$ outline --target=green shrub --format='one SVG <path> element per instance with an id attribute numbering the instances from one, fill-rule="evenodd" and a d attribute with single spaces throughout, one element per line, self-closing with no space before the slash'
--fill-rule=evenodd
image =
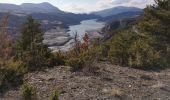
<path id="1" fill-rule="evenodd" d="M 111 48 L 109 52 L 109 57 L 111 61 L 115 64 L 124 65 L 141 68 L 153 68 L 162 67 L 166 68 L 170 66 L 170 58 L 169 54 L 170 40 L 169 42 L 170 34 L 170 27 L 169 29 L 170 23 L 170 18 L 169 20 L 170 12 L 170 0 L 155 0 L 155 4 L 153 5 L 148 6 L 144 9 L 144 13 L 140 20 L 136 26 L 132 26 L 131 31 L 122 32 L 117 34 L 112 40 L 110 46 Z M 135 33 L 136 35 L 133 34 Z"/>
<path id="2" fill-rule="evenodd" d="M 109 45 L 110 45 L 109 57 L 112 63 L 115 64 L 123 66 L 128 66 L 138 68 L 147 68 L 162 67 L 167 67 L 169 64 L 167 56 L 168 54 L 168 48 L 167 51 L 162 48 L 157 49 L 158 47 L 157 42 L 154 37 L 150 37 L 147 33 L 142 34 L 138 34 L 133 32 L 128 31 L 124 31 L 124 32 L 119 33 L 111 40 Z"/>
<path id="3" fill-rule="evenodd" d="M 79 57 L 75 58 L 74 57 L 70 58 L 67 62 L 67 64 L 72 68 L 72 72 L 73 71 L 81 70 L 82 69 L 85 62 L 84 62 L 83 58 L 77 58 Z"/>
<path id="4" fill-rule="evenodd" d="M 67 59 L 67 63 L 72 69 L 72 71 L 76 71 L 81 70 L 86 67 L 91 67 L 92 69 L 93 65 L 93 63 L 96 59 L 97 61 L 99 57 L 100 58 L 99 56 L 101 55 L 100 46 L 98 47 L 99 46 L 95 47 L 94 46 L 92 47 L 87 50 L 80 50 L 82 51 L 78 53 L 74 50 L 69 51 L 69 52 L 66 59 Z"/>
<path id="5" fill-rule="evenodd" d="M 57 65 L 65 65 L 66 61 L 65 63 L 65 56 L 62 52 L 58 51 L 60 52 L 55 53 L 53 59 L 54 62 L 55 60 L 54 64 Z"/>
<path id="6" fill-rule="evenodd" d="M 59 93 L 56 89 L 55 92 L 54 90 L 51 96 L 50 100 L 59 100 Z"/>
<path id="7" fill-rule="evenodd" d="M 128 58 L 129 60 L 128 65 L 132 67 L 137 67 L 141 68 L 139 67 L 147 68 L 156 67 L 157 65 L 157 59 L 159 59 L 159 54 L 154 50 L 153 46 L 151 46 L 149 42 L 151 42 L 151 39 L 150 41 L 143 39 L 144 40 L 140 39 L 138 41 L 137 39 L 134 43 L 133 42 L 129 48 L 128 53 L 129 51 L 129 58 Z"/>
<path id="8" fill-rule="evenodd" d="M 36 87 L 33 86 L 29 84 L 25 84 L 21 87 L 21 91 L 22 99 L 25 100 L 36 100 L 37 98 Z"/>
<path id="9" fill-rule="evenodd" d="M 21 36 L 17 43 L 15 47 L 17 52 L 15 54 L 16 58 L 20 59 L 23 63 L 23 66 L 29 71 L 42 70 L 48 67 L 53 67 L 56 62 L 53 60 L 55 60 L 53 55 L 48 47 L 48 46 L 43 44 L 43 32 L 41 28 L 41 25 L 30 16 L 29 16 L 25 22 L 23 24 L 21 30 Z"/>
<path id="10" fill-rule="evenodd" d="M 15 70 L 2 68 L 2 70 L 0 67 L 0 88 L 5 87 L 9 85 L 11 86 L 15 86 L 21 83 L 22 83 L 22 78 L 23 76 L 17 73 Z"/>
<path id="11" fill-rule="evenodd" d="M 104 57 L 108 57 L 110 48 L 110 45 L 107 43 L 106 43 L 102 45 L 101 50 L 101 56 Z"/>
<path id="12" fill-rule="evenodd" d="M 120 65 L 126 65 L 124 66 L 128 65 L 129 54 L 128 50 L 131 45 L 134 41 L 138 39 L 138 36 L 136 35 L 137 34 L 129 31 L 124 31 L 119 33 L 110 41 L 109 46 L 110 44 L 110 50 L 108 54 L 109 58 L 110 59 L 112 63 Z"/>
<path id="13" fill-rule="evenodd" d="M 55 56 L 52 54 L 50 50 L 48 50 L 46 46 L 44 47 L 39 47 L 41 48 L 36 47 L 38 48 L 34 51 L 24 51 L 21 58 L 18 58 L 22 60 L 24 68 L 28 70 L 27 71 L 43 70 L 46 68 L 51 67 L 52 67 L 58 63 Z"/>
<path id="14" fill-rule="evenodd" d="M 0 89 L 5 88 L 9 86 L 16 86 L 22 83 L 23 81 L 23 73 L 24 73 L 23 69 L 18 66 L 20 66 L 20 62 L 15 62 L 12 60 L 7 60 L 6 63 L 2 64 L 1 62 L 0 65 Z"/>
<path id="15" fill-rule="evenodd" d="M 123 66 L 128 66 L 141 68 L 148 67 L 152 67 L 158 65 L 156 64 L 159 57 L 158 53 L 154 50 L 154 48 L 152 44 L 154 43 L 154 39 L 152 38 L 148 38 L 148 36 L 146 35 L 139 34 L 129 31 L 124 31 L 119 33 L 111 40 L 109 45 L 110 45 L 109 57 L 112 63 L 115 64 Z"/>

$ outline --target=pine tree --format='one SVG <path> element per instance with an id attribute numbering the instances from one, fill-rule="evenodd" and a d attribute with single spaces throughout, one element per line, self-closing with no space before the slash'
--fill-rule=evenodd
<path id="1" fill-rule="evenodd" d="M 139 36 L 136 36 L 138 35 L 130 31 L 123 31 L 121 32 L 114 36 L 115 37 L 111 40 L 110 45 L 109 57 L 111 61 L 115 64 L 122 65 L 128 65 L 129 53 L 128 51 L 132 43 L 138 39 L 139 39 Z"/>
<path id="2" fill-rule="evenodd" d="M 29 16 L 26 21 L 22 26 L 21 33 L 22 34 L 21 37 L 20 41 L 18 43 L 19 50 L 21 54 L 20 57 L 20 59 L 26 64 L 24 65 L 28 70 L 32 70 L 41 69 L 45 67 L 52 66 L 54 65 L 50 65 L 53 63 L 53 56 L 47 46 L 43 44 L 43 33 L 40 27 L 40 24 L 34 20 L 31 16 Z"/>
<path id="3" fill-rule="evenodd" d="M 170 59 L 170 0 L 155 0 L 155 4 L 150 6 L 149 6 L 145 9 L 143 18 L 139 24 L 139 29 L 143 32 L 149 37 L 151 37 L 153 41 L 152 42 L 151 44 L 154 48 L 159 54 L 159 59 L 161 59 L 161 62 L 159 61 L 162 65 L 163 66 L 169 66 L 169 60 L 167 59 Z"/>
<path id="4" fill-rule="evenodd" d="M 139 23 L 139 28 L 144 32 L 150 33 L 149 34 L 149 35 L 156 39 L 157 39 L 157 43 L 158 43 L 157 45 L 162 46 L 160 47 L 170 45 L 170 38 L 169 40 L 170 36 L 170 1 L 168 0 L 155 0 L 155 2 L 156 4 L 149 6 L 145 9 L 144 16 L 143 20 Z M 161 44 L 159 44 L 160 43 L 161 41 Z M 163 44 L 165 45 L 162 45 Z"/>
<path id="5" fill-rule="evenodd" d="M 22 35 L 21 36 L 21 46 L 23 50 L 30 50 L 34 49 L 35 45 L 37 44 L 41 44 L 43 40 L 43 33 L 41 29 L 40 28 L 40 24 L 38 22 L 34 21 L 34 20 L 30 15 L 27 19 L 27 20 L 23 25 L 21 31 Z"/>

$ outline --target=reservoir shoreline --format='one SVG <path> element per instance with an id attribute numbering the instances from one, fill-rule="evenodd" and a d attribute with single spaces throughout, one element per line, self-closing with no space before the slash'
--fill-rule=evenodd
<path id="1" fill-rule="evenodd" d="M 57 27 L 54 29 L 52 29 L 48 31 L 44 34 L 44 44 L 48 45 L 50 49 L 52 49 L 53 52 L 55 52 L 59 50 L 63 51 L 67 51 L 72 47 L 73 43 L 73 38 L 76 32 L 77 32 L 78 35 L 80 40 L 81 40 L 85 33 L 89 33 L 88 34 L 91 40 L 92 39 L 97 37 L 101 38 L 103 36 L 100 33 L 102 28 L 106 25 L 105 24 L 104 22 L 100 22 L 95 19 L 92 19 L 88 20 L 84 20 L 80 22 L 80 24 L 68 26 L 70 27 L 68 29 L 59 27 Z"/>

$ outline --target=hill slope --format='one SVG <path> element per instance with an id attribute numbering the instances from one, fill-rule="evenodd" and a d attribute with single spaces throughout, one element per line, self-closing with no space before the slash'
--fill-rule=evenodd
<path id="1" fill-rule="evenodd" d="M 130 7 L 118 6 L 119 7 L 115 7 L 108 9 L 104 10 L 95 12 L 93 12 L 93 14 L 98 15 L 104 17 L 111 16 L 112 15 L 116 15 L 121 13 L 130 12 L 137 12 L 142 11 L 142 9 L 134 7 Z"/>
<path id="2" fill-rule="evenodd" d="M 70 72 L 70 68 L 66 66 L 59 66 L 52 69 L 49 69 L 44 72 L 38 72 L 30 73 L 24 78 L 27 80 L 32 84 L 34 84 L 37 86 L 38 94 L 38 98 L 42 100 L 48 100 L 50 95 L 54 88 L 58 89 L 60 93 L 60 97 L 59 95 L 60 100 L 94 100 L 97 98 L 99 100 L 107 99 L 108 100 L 142 100 L 148 100 L 155 99 L 159 98 L 163 100 L 168 100 L 170 93 L 169 94 L 170 86 L 170 80 L 169 82 L 170 75 L 170 71 L 169 69 L 158 72 L 146 71 L 131 68 L 115 66 L 107 62 L 96 62 L 96 66 L 99 68 L 96 71 L 97 74 L 93 74 L 89 75 L 82 72 L 76 72 L 74 73 Z M 17 90 L 12 90 L 6 93 L 4 97 L 7 100 L 16 100 L 20 99 L 19 91 L 19 87 Z"/>
<path id="3" fill-rule="evenodd" d="M 110 22 L 117 21 L 125 19 L 134 18 L 136 18 L 142 15 L 144 13 L 141 11 L 137 11 L 139 12 L 126 12 L 118 14 L 105 17 L 98 19 L 101 21 L 105 21 L 109 23 Z"/>

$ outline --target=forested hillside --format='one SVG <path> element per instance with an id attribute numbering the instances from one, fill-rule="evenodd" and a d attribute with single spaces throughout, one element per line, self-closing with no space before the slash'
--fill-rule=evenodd
<path id="1" fill-rule="evenodd" d="M 109 57 L 114 64 L 120 64 L 120 65 L 136 67 L 140 68 L 144 67 L 148 68 L 155 67 L 164 67 L 164 68 L 169 66 L 169 52 L 170 54 L 169 48 L 170 44 L 169 43 L 169 36 L 170 32 L 169 27 L 169 8 L 170 10 L 169 4 L 169 0 L 157 0 L 155 5 L 149 6 L 144 10 L 144 14 L 142 18 L 139 22 L 139 23 L 135 25 L 131 28 L 127 30 L 123 30 L 116 34 L 110 42 L 109 42 L 111 46 L 109 54 Z"/>

